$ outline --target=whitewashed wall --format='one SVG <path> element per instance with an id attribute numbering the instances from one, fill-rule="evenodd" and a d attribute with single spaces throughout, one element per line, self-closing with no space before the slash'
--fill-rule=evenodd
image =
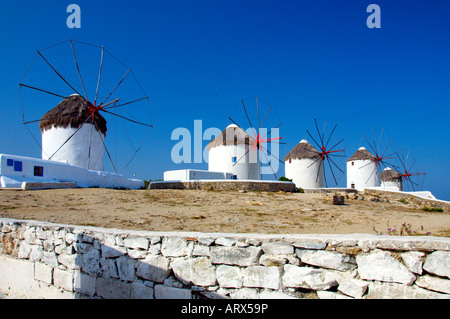
<path id="1" fill-rule="evenodd" d="M 300 187 L 304 189 L 319 188 L 324 187 L 324 162 L 321 160 L 319 160 L 314 163 L 315 159 L 292 159 L 285 162 L 285 177 L 292 180 L 296 185 L 296 187 Z"/>
<path id="2" fill-rule="evenodd" d="M 56 151 L 56 153 L 51 159 L 55 161 L 59 161 L 66 162 L 71 165 L 84 168 L 91 170 L 104 171 L 104 145 L 102 141 L 105 138 L 103 134 L 98 132 L 92 124 L 86 123 L 79 130 L 75 135 L 77 128 L 72 128 L 69 126 L 66 128 L 56 127 L 43 131 L 42 136 L 42 159 L 49 159 Z M 74 135 L 68 140 L 73 133 Z M 57 151 L 60 146 L 62 148 Z"/>
<path id="3" fill-rule="evenodd" d="M 377 170 L 376 164 L 373 160 L 367 159 L 365 160 L 359 160 L 351 161 L 347 162 L 347 188 L 352 188 L 352 183 L 355 187 L 358 191 L 363 191 L 367 187 L 375 187 L 380 186 L 380 179 L 379 174 Z"/>
<path id="4" fill-rule="evenodd" d="M 257 158 L 257 150 L 253 150 L 252 146 L 241 144 L 238 145 L 225 145 L 211 148 L 209 151 L 208 164 L 208 170 L 216 172 L 227 172 L 237 176 L 237 180 L 260 180 Z M 233 163 L 232 158 L 236 156 L 237 164 Z M 251 149 L 246 156 L 242 158 L 249 148 Z"/>
<path id="5" fill-rule="evenodd" d="M 144 187 L 144 182 L 141 180 L 127 178 L 121 175 L 102 171 L 88 170 L 84 168 L 72 166 L 66 163 L 49 160 L 38 159 L 20 156 L 4 154 L 0 154 L 0 187 L 21 187 L 22 182 L 49 182 L 75 182 L 78 187 L 85 187 L 132 188 L 130 189 Z M 7 166 L 8 159 L 21 162 L 22 171 L 15 171 L 13 166 Z M 43 176 L 34 176 L 34 166 L 43 167 Z"/>
<path id="6" fill-rule="evenodd" d="M 232 179 L 232 174 L 230 173 L 209 171 L 201 170 L 184 169 L 182 170 L 177 170 L 165 171 L 163 177 L 164 175 L 164 181 L 181 181 L 186 182 L 184 181 L 207 180 L 217 180 Z"/>

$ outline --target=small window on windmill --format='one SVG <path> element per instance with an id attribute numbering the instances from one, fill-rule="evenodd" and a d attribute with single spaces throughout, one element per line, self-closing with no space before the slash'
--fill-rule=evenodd
<path id="1" fill-rule="evenodd" d="M 12 159 L 7 159 L 7 166 L 8 166 L 12 167 L 14 164 L 14 160 Z"/>
<path id="2" fill-rule="evenodd" d="M 289 159 L 289 165 L 291 163 L 291 159 Z"/>
<path id="3" fill-rule="evenodd" d="M 235 180 L 237 180 L 237 175 L 232 175 L 232 179 Z"/>
<path id="4" fill-rule="evenodd" d="M 232 163 L 236 163 L 237 161 L 237 157 L 232 157 Z"/>
<path id="5" fill-rule="evenodd" d="M 34 176 L 43 176 L 43 167 L 41 166 L 34 166 Z"/>
<path id="6" fill-rule="evenodd" d="M 22 161 L 14 161 L 14 171 L 22 172 Z"/>
<path id="7" fill-rule="evenodd" d="M 354 162 L 352 160 L 351 165 L 354 166 Z"/>

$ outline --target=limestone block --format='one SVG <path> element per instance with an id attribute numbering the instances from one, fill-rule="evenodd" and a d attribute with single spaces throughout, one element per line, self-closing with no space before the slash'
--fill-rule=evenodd
<path id="1" fill-rule="evenodd" d="M 259 293 L 259 299 L 298 299 L 285 293 L 280 291 L 268 290 L 264 290 Z"/>
<path id="2" fill-rule="evenodd" d="M 57 268 L 58 266 L 58 262 L 56 254 L 53 252 L 48 252 L 44 251 L 43 254 L 43 256 L 41 260 L 44 263 L 54 268 Z"/>
<path id="3" fill-rule="evenodd" d="M 430 273 L 440 276 L 444 276 L 450 279 L 450 251 L 436 251 L 428 255 L 423 266 L 423 269 Z"/>
<path id="4" fill-rule="evenodd" d="M 40 246 L 34 245 L 31 250 L 29 257 L 29 260 L 33 262 L 41 260 L 42 257 L 44 252 L 42 247 Z"/>
<path id="5" fill-rule="evenodd" d="M 142 249 L 147 250 L 149 246 L 149 241 L 148 239 L 144 237 L 139 237 L 131 236 L 124 239 L 124 245 L 125 247 L 134 249 L 138 248 Z"/>
<path id="6" fill-rule="evenodd" d="M 135 277 L 135 268 L 136 260 L 132 259 L 131 259 L 127 256 L 121 256 L 116 259 L 116 262 L 119 278 L 125 281 L 134 281 Z"/>
<path id="7" fill-rule="evenodd" d="M 360 255 L 356 256 L 356 260 L 358 267 L 358 272 L 361 278 L 367 280 L 376 280 L 386 282 L 393 282 L 402 283 L 408 285 L 412 285 L 416 278 L 409 270 L 409 269 L 386 252 L 378 250 L 366 255 Z"/>
<path id="8" fill-rule="evenodd" d="M 132 284 L 131 289 L 130 299 L 154 299 L 154 289 L 151 287 L 146 286 L 142 281 L 137 280 Z"/>
<path id="9" fill-rule="evenodd" d="M 337 276 L 331 271 L 322 269 L 318 269 L 310 267 L 299 267 L 288 264 L 284 266 L 284 274 L 282 278 L 283 287 L 303 288 L 315 290 L 326 290 L 334 286 L 338 285 Z"/>
<path id="10" fill-rule="evenodd" d="M 210 247 L 211 261 L 214 264 L 223 264 L 243 266 L 249 266 L 257 264 L 262 253 L 262 249 L 259 247 L 250 246 L 245 248 L 239 247 L 232 247 L 216 246 L 216 247 Z"/>
<path id="11" fill-rule="evenodd" d="M 83 271 L 89 274 L 95 275 L 99 275 L 101 274 L 100 263 L 100 251 L 96 249 L 91 245 L 89 246 L 93 247 L 85 253 L 81 255 L 80 256 L 80 261 L 81 267 Z"/>
<path id="12" fill-rule="evenodd" d="M 126 247 L 116 246 L 101 245 L 101 256 L 104 258 L 113 258 L 118 257 L 124 255 L 127 251 Z"/>
<path id="13" fill-rule="evenodd" d="M 367 297 L 369 299 L 448 299 L 449 295 L 437 293 L 426 289 L 421 288 L 417 286 L 409 286 L 401 284 L 395 283 L 369 282 Z"/>
<path id="14" fill-rule="evenodd" d="M 99 277 L 96 280 L 96 294 L 101 297 L 107 299 L 129 299 L 131 291 L 131 284 L 120 281 L 121 280 Z"/>
<path id="15" fill-rule="evenodd" d="M 352 258 L 341 253 L 322 250 L 306 250 L 296 249 L 296 253 L 297 255 L 303 263 L 329 269 L 333 269 L 343 271 L 349 270 L 355 268 L 355 266 L 352 262 Z"/>
<path id="16" fill-rule="evenodd" d="M 154 288 L 154 293 L 155 299 L 192 299 L 192 295 L 191 290 L 166 286 L 164 285 L 155 285 Z"/>
<path id="17" fill-rule="evenodd" d="M 422 274 L 423 270 L 422 268 L 423 262 L 423 258 L 425 255 L 425 253 L 417 251 L 410 251 L 408 252 L 402 253 L 401 256 L 403 263 L 407 266 L 409 270 L 416 274 Z"/>
<path id="18" fill-rule="evenodd" d="M 294 248 L 291 244 L 283 242 L 269 242 L 271 243 L 266 243 L 262 244 L 262 248 L 265 254 L 270 255 L 286 255 L 293 254 L 294 252 Z"/>
<path id="19" fill-rule="evenodd" d="M 119 278 L 117 267 L 115 259 L 105 258 L 101 258 L 100 261 L 101 271 L 103 275 L 103 276 L 108 277 L 115 278 Z"/>
<path id="20" fill-rule="evenodd" d="M 242 273 L 244 278 L 243 285 L 246 287 L 264 288 L 277 289 L 281 288 L 281 274 L 282 268 L 280 267 L 251 266 L 250 267 L 244 268 Z"/>
<path id="21" fill-rule="evenodd" d="M 164 237 L 162 243 L 161 249 L 161 253 L 166 257 L 180 257 L 188 255 L 189 250 L 187 241 L 183 238 L 177 237 Z"/>
<path id="22" fill-rule="evenodd" d="M 210 259 L 206 257 L 197 257 L 199 258 L 186 259 L 178 258 L 173 261 L 171 265 L 173 271 L 175 275 L 179 280 L 185 284 L 193 284 L 199 286 L 212 286 L 216 284 L 216 279 L 215 270 L 211 263 Z"/>
<path id="23" fill-rule="evenodd" d="M 415 283 L 417 286 L 430 290 L 447 294 L 449 294 L 449 299 L 450 297 L 450 280 L 432 276 L 428 275 L 426 275 L 418 278 Z"/>
<path id="24" fill-rule="evenodd" d="M 18 257 L 20 259 L 28 259 L 30 255 L 32 247 L 28 243 L 27 241 L 21 241 L 19 246 Z"/>
<path id="25" fill-rule="evenodd" d="M 233 246 L 236 242 L 236 240 L 232 238 L 229 238 L 221 237 L 215 240 L 215 242 L 216 245 L 226 246 L 229 247 Z"/>
<path id="26" fill-rule="evenodd" d="M 241 288 L 243 285 L 243 277 L 242 272 L 240 267 L 225 265 L 221 265 L 216 268 L 216 272 L 217 280 L 219 284 L 220 287 L 227 288 Z"/>
<path id="27" fill-rule="evenodd" d="M 338 290 L 342 292 L 344 294 L 348 296 L 350 296 L 354 298 L 361 298 L 364 294 L 366 291 L 368 286 L 368 282 L 362 280 L 354 279 L 346 279 L 348 280 L 339 281 L 339 283 Z"/>
<path id="28" fill-rule="evenodd" d="M 25 241 L 29 244 L 37 244 L 36 229 L 33 227 L 28 227 L 23 234 L 24 238 Z"/>
<path id="29" fill-rule="evenodd" d="M 74 273 L 71 271 L 67 271 L 54 268 L 53 273 L 53 284 L 56 286 L 68 291 L 72 292 L 73 290 Z"/>
<path id="30" fill-rule="evenodd" d="M 145 259 L 138 261 L 136 272 L 136 275 L 141 278 L 152 281 L 162 283 L 169 275 L 171 271 L 169 267 L 170 259 L 160 256 L 156 256 L 148 255 Z"/>
<path id="31" fill-rule="evenodd" d="M 129 258 L 134 259 L 141 259 L 145 258 L 145 256 L 149 253 L 145 250 L 137 249 L 128 249 L 127 252 Z"/>
<path id="32" fill-rule="evenodd" d="M 52 284 L 53 276 L 53 269 L 52 267 L 45 264 L 44 263 L 36 262 L 34 268 L 34 279 L 40 281 L 42 281 L 48 284 Z"/>
<path id="33" fill-rule="evenodd" d="M 70 269 L 80 269 L 81 257 L 81 256 L 73 254 L 73 255 L 64 254 L 60 254 L 57 258 L 58 262 Z"/>
<path id="34" fill-rule="evenodd" d="M 230 294 L 230 298 L 233 299 L 258 299 L 259 297 L 258 291 L 257 290 L 252 288 L 248 288 L 244 287 L 244 288 L 237 290 L 231 293 Z"/>
<path id="35" fill-rule="evenodd" d="M 279 255 L 275 256 L 271 255 L 267 255 L 265 254 L 260 257 L 259 263 L 264 266 L 273 266 L 282 267 L 283 265 L 288 263 L 288 259 L 287 256 Z"/>
<path id="36" fill-rule="evenodd" d="M 320 250 L 325 249 L 327 245 L 326 242 L 316 241 L 311 241 L 307 240 L 303 241 L 298 240 L 294 242 L 291 244 L 297 248 L 304 249 L 313 249 Z"/>
<path id="37" fill-rule="evenodd" d="M 195 256 L 210 256 L 209 247 L 204 245 L 199 244 L 195 244 L 193 250 L 192 255 Z"/>
<path id="38" fill-rule="evenodd" d="M 74 291 L 91 297 L 95 294 L 96 285 L 96 281 L 95 277 L 92 277 L 78 270 L 74 272 Z"/>
<path id="39" fill-rule="evenodd" d="M 158 244 L 151 245 L 148 252 L 153 255 L 157 255 L 161 254 L 161 243 L 156 243 Z"/>

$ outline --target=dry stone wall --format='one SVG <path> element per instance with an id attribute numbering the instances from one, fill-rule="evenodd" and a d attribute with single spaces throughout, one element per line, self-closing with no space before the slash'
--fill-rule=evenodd
<path id="1" fill-rule="evenodd" d="M 433 207 L 440 208 L 447 211 L 450 209 L 450 203 L 446 201 L 429 199 L 422 198 L 414 195 L 403 192 L 394 192 L 372 189 L 367 189 L 362 193 L 365 195 L 370 196 L 373 198 L 377 198 L 381 200 L 388 201 L 399 201 L 403 200 L 409 203 L 412 203 L 423 207 L 427 206 L 428 207 Z"/>
<path id="2" fill-rule="evenodd" d="M 296 187 L 294 183 L 290 182 L 274 181 L 251 181 L 229 180 L 201 180 L 197 181 L 190 181 L 186 182 L 176 181 L 166 181 L 152 182 L 149 187 L 151 189 L 196 189 L 214 191 L 230 190 L 253 191 L 278 192 L 280 191 L 289 192 L 294 192 Z"/>
<path id="3" fill-rule="evenodd" d="M 450 238 L 428 237 L 398 237 L 357 234 L 347 235 L 318 234 L 304 235 L 285 235 L 149 232 L 62 225 L 31 221 L 0 219 L 0 291 L 13 298 L 155 298 L 159 299 L 224 298 L 240 299 L 307 298 L 450 298 Z"/>

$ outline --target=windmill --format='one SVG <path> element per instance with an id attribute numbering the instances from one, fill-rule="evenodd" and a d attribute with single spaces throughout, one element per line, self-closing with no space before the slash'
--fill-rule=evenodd
<path id="1" fill-rule="evenodd" d="M 333 128 L 329 134 L 330 135 L 326 135 L 326 120 L 323 127 L 322 132 L 320 132 L 318 124 L 316 119 L 314 119 L 317 134 L 316 139 L 307 129 L 306 131 L 308 135 L 313 141 L 316 145 L 318 154 L 315 160 L 306 167 L 311 169 L 315 164 L 317 168 L 316 179 L 316 183 L 321 175 L 323 174 L 325 186 L 328 187 L 325 171 L 325 161 L 327 162 L 334 181 L 337 186 L 337 181 L 333 170 L 333 166 L 343 173 L 344 172 L 336 163 L 333 159 L 335 157 L 343 157 L 345 156 L 337 153 L 344 152 L 344 149 L 337 149 L 335 148 L 345 140 L 343 139 L 340 140 L 331 147 L 328 147 L 332 139 L 332 137 L 337 127 L 337 123 Z"/>
<path id="2" fill-rule="evenodd" d="M 41 149 L 43 159 L 65 161 L 72 165 L 95 170 L 103 170 L 103 154 L 105 151 L 116 174 L 126 170 L 145 142 L 152 127 L 150 115 L 149 98 L 136 78 L 131 68 L 116 57 L 103 46 L 90 44 L 70 39 L 37 51 L 19 85 L 21 97 L 23 123 Z M 42 144 L 36 138 L 38 128 L 34 124 L 39 122 Z M 107 124 L 110 138 L 106 140 Z M 57 106 L 47 112 L 49 106 Z"/>
<path id="3" fill-rule="evenodd" d="M 368 139 L 365 134 L 362 134 L 361 140 L 365 140 L 369 148 L 361 147 L 347 160 L 347 188 L 355 188 L 362 191 L 367 187 L 380 187 L 380 176 L 383 169 L 389 166 L 397 170 L 397 167 L 391 162 L 395 157 L 395 153 L 387 154 L 392 141 L 392 137 L 386 144 L 386 137 L 383 133 L 384 129 L 381 129 L 378 139 L 376 139 L 374 130 L 372 127 L 371 140 Z"/>
<path id="4" fill-rule="evenodd" d="M 423 178 L 426 173 L 420 172 L 417 166 L 416 160 L 412 156 L 409 151 L 405 155 L 402 149 L 400 153 L 395 153 L 400 163 L 401 167 L 399 170 L 399 172 L 402 184 L 403 190 L 415 191 L 419 189 L 423 183 Z"/>
<path id="5" fill-rule="evenodd" d="M 372 159 L 373 163 L 374 163 L 376 168 L 373 170 L 371 174 L 375 174 L 380 175 L 382 170 L 381 164 L 387 169 L 388 165 L 395 167 L 395 165 L 388 163 L 387 160 L 394 159 L 394 155 L 397 153 L 386 154 L 390 145 L 393 139 L 391 138 L 382 152 L 381 151 L 380 147 L 382 140 L 383 134 L 383 130 L 382 128 L 378 139 L 378 143 L 376 142 L 374 133 L 374 129 L 372 127 L 372 139 L 371 143 L 363 133 L 363 137 L 366 141 L 372 151 L 373 151 L 374 155 Z M 364 168 L 366 166 L 362 166 L 360 169 Z"/>
<path id="6" fill-rule="evenodd" d="M 248 149 L 233 163 L 233 166 L 237 166 L 243 161 L 253 158 L 257 165 L 251 167 L 255 167 L 258 171 L 258 179 L 262 179 L 263 171 L 263 164 L 267 164 L 276 180 L 277 179 L 276 170 L 273 166 L 274 166 L 270 158 L 272 158 L 277 162 L 284 164 L 284 163 L 274 152 L 270 151 L 268 145 L 274 146 L 271 144 L 284 144 L 279 141 L 283 138 L 278 135 L 278 128 L 283 124 L 280 123 L 273 127 L 268 131 L 264 126 L 274 106 L 269 107 L 265 114 L 260 110 L 261 106 L 260 100 L 256 97 L 257 128 L 253 125 L 243 99 L 241 99 L 242 108 L 244 112 L 247 121 L 249 125 L 249 129 L 245 131 L 250 136 Z M 240 129 L 244 131 L 242 127 L 230 117 L 228 117 L 230 121 Z M 249 156 L 249 154 L 255 154 L 255 156 Z"/>

